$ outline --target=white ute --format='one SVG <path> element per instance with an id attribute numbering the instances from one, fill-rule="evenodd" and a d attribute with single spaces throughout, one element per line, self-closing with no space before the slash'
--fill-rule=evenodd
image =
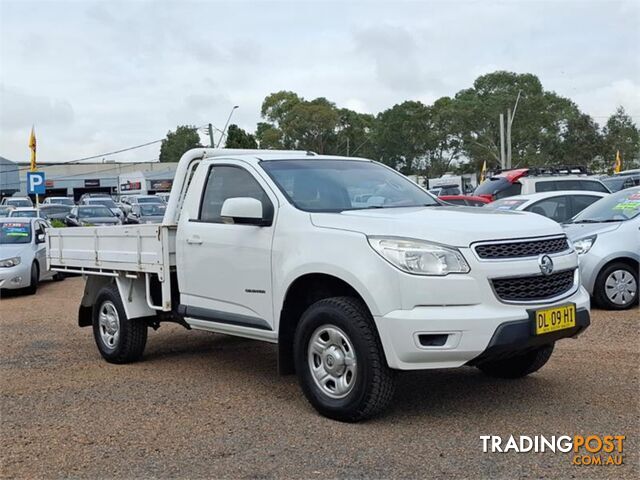
<path id="1" fill-rule="evenodd" d="M 473 366 L 490 375 L 505 378 L 522 377 L 539 369 L 548 361 L 556 340 L 577 335 L 589 325 L 589 296 L 580 284 L 577 254 L 557 223 L 536 214 L 444 206 L 427 192 L 392 169 L 371 160 L 313 155 L 306 152 L 196 149 L 182 155 L 162 224 L 48 229 L 47 256 L 51 270 L 85 273 L 87 280 L 79 312 L 79 326 L 92 326 L 99 352 L 110 363 L 128 363 L 142 358 L 148 329 L 168 320 L 192 328 L 277 343 L 279 371 L 297 374 L 307 399 L 321 414 L 343 421 L 359 421 L 380 412 L 392 399 L 395 371 Z"/>

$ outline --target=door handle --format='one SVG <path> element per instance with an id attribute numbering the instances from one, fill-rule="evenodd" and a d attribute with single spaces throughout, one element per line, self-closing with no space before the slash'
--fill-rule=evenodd
<path id="1" fill-rule="evenodd" d="M 203 243 L 202 239 L 198 236 L 193 236 L 188 238 L 187 238 L 186 242 L 189 244 L 195 245 L 199 245 Z"/>

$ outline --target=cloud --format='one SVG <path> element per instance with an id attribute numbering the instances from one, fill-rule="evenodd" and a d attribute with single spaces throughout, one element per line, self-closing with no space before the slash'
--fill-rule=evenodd
<path id="1" fill-rule="evenodd" d="M 69 160 L 162 138 L 175 125 L 212 123 L 221 129 L 232 105 L 240 105 L 232 120 L 246 130 L 254 130 L 263 98 L 276 90 L 292 90 L 307 98 L 325 97 L 343 107 L 375 114 L 405 100 L 419 100 L 426 103 L 469 87 L 478 75 L 501 69 L 538 74 L 545 88 L 572 99 L 587 113 L 598 117 L 611 114 L 620 103 L 640 121 L 638 86 L 640 60 L 638 56 L 640 5 L 636 0 L 603 2 L 598 0 L 554 2 L 553 8 L 541 8 L 539 1 L 378 2 L 270 1 L 214 2 L 165 0 L 158 2 L 48 1 L 33 8 L 32 2 L 2 2 L 0 56 L 0 156 L 22 158 L 25 154 L 25 133 L 35 122 L 42 155 L 49 160 Z M 156 147 L 118 156 L 128 160 L 157 158 Z"/>
<path id="2" fill-rule="evenodd" d="M 74 111 L 71 105 L 67 100 L 51 98 L 45 96 L 31 95 L 11 87 L 0 85 L 0 127 L 9 130 L 23 129 L 34 124 L 69 126 L 74 122 Z"/>

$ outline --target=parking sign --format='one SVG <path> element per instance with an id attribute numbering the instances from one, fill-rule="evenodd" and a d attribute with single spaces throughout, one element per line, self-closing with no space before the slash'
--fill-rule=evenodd
<path id="1" fill-rule="evenodd" d="M 46 192 L 45 179 L 45 172 L 27 172 L 27 194 L 43 194 Z"/>

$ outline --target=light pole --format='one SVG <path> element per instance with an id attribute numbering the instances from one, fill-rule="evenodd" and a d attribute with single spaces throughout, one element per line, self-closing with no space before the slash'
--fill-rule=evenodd
<path id="1" fill-rule="evenodd" d="M 512 168 L 512 144 L 511 137 L 512 125 L 516 112 L 520 96 L 521 96 L 521 90 L 519 90 L 513 110 L 513 114 L 509 108 L 507 111 L 507 150 L 506 161 L 508 169 Z"/>
<path id="2" fill-rule="evenodd" d="M 228 118 L 222 131 L 221 136 L 216 147 L 216 148 L 220 148 L 219 147 L 225 134 L 231 118 L 234 112 L 240 106 L 234 105 L 229 114 Z"/>

